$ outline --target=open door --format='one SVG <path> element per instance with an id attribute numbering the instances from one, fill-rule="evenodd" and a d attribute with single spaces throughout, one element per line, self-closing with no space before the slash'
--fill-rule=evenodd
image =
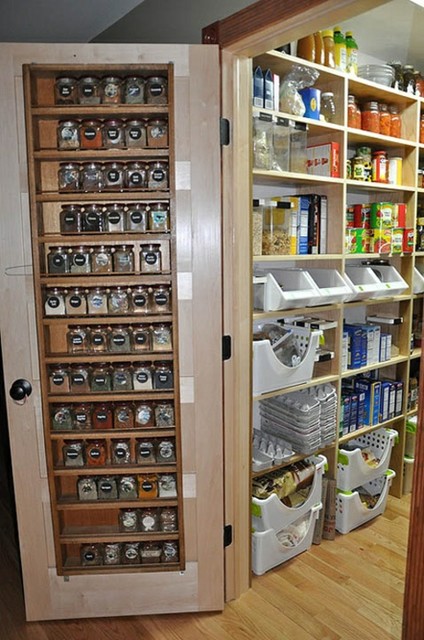
<path id="1" fill-rule="evenodd" d="M 218 610 L 224 607 L 222 403 L 221 247 L 218 47 L 167 45 L 12 45 L 0 46 L 0 73 L 2 90 L 0 96 L 0 188 L 2 196 L 0 249 L 1 261 L 1 290 L 0 321 L 3 350 L 5 386 L 8 391 L 15 380 L 24 379 L 31 383 L 32 393 L 23 400 L 8 399 L 8 417 L 27 620 L 34 620 Z M 177 286 L 179 378 L 181 449 L 180 484 L 182 495 L 184 542 L 184 566 L 171 571 L 139 570 L 96 573 L 74 572 L 57 575 L 57 533 L 52 524 L 48 453 L 46 458 L 46 403 L 42 401 L 42 378 L 37 341 L 36 298 L 34 292 L 22 70 L 23 64 L 85 65 L 164 65 L 173 63 L 175 143 L 174 151 L 175 181 L 172 205 L 175 211 L 175 275 Z M 38 233 L 32 229 L 33 242 Z"/>

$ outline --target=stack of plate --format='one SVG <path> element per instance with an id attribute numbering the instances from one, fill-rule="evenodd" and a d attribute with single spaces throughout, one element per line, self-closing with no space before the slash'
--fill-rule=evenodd
<path id="1" fill-rule="evenodd" d="M 358 68 L 358 76 L 363 79 L 387 86 L 391 86 L 393 82 L 395 74 L 394 69 L 389 65 L 379 64 L 371 64 L 367 65 L 363 65 Z"/>

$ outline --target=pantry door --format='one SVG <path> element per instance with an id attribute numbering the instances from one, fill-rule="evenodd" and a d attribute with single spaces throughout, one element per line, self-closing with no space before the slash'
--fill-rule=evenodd
<path id="1" fill-rule="evenodd" d="M 0 156 L 1 232 L 0 236 L 1 286 L 0 324 L 7 406 L 27 620 L 34 620 L 218 610 L 224 607 L 222 405 L 221 249 L 218 48 L 214 46 L 156 45 L 34 45 L 0 44 Z M 84 64 L 167 63 L 174 62 L 175 74 L 176 202 L 179 341 L 185 550 L 186 566 L 184 571 L 58 577 L 56 570 L 45 456 L 32 276 L 22 78 L 23 63 Z M 13 401 L 8 393 L 13 380 L 27 378 L 33 390 L 24 405 Z"/>

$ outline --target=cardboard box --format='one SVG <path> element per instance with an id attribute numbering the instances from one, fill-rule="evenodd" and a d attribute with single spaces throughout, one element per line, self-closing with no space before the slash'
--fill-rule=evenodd
<path id="1" fill-rule="evenodd" d="M 339 143 L 335 142 L 321 145 L 313 145 L 307 147 L 307 173 L 313 175 L 317 175 L 329 177 L 340 177 L 340 156 Z"/>

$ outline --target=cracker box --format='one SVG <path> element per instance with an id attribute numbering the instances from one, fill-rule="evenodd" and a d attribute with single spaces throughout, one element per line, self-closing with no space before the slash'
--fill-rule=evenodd
<path id="1" fill-rule="evenodd" d="M 307 173 L 313 175 L 317 175 L 329 177 L 340 177 L 340 158 L 339 143 L 336 142 L 332 142 L 327 144 L 307 146 Z"/>

